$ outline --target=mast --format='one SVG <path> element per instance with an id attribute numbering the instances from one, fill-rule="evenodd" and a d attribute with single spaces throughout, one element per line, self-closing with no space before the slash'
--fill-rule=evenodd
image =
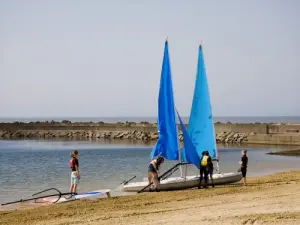
<path id="1" fill-rule="evenodd" d="M 214 121 L 212 118 L 213 127 L 212 125 L 214 138 L 214 143 L 216 155 L 217 166 L 217 170 L 218 174 L 220 174 L 219 161 L 219 154 L 216 143 L 215 132 Z M 204 54 L 203 56 L 203 65 L 206 72 L 206 70 L 204 60 Z M 203 49 L 202 39 L 200 42 L 200 45 L 202 48 Z M 210 97 L 209 90 L 209 86 L 207 89 L 209 97 Z M 212 111 L 211 102 L 210 104 L 211 109 L 211 113 L 212 115 Z M 207 87 L 208 85 L 208 79 L 207 81 Z"/>
<path id="2" fill-rule="evenodd" d="M 183 162 L 181 160 L 181 153 L 180 148 L 179 137 L 178 126 L 176 122 L 176 115 L 175 117 L 176 131 L 177 135 L 177 139 L 178 151 L 179 163 Z M 172 86 L 172 92 L 174 103 L 174 111 L 176 112 L 175 102 L 174 91 L 173 87 Z M 180 176 L 183 177 L 182 165 L 180 165 L 179 168 L 180 172 Z M 171 59 L 170 61 L 171 56 L 169 59 L 170 69 L 171 72 Z M 168 36 L 166 39 L 166 42 L 168 42 Z M 170 49 L 169 51 L 169 56 L 170 54 Z M 172 72 L 171 73 L 172 75 Z"/>

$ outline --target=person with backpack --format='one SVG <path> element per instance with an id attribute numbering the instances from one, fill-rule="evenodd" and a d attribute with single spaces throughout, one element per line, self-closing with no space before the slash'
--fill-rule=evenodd
<path id="1" fill-rule="evenodd" d="M 150 186 L 150 190 L 154 190 L 159 191 L 160 182 L 159 181 L 158 177 L 159 169 L 160 165 L 164 162 L 164 158 L 160 156 L 158 158 L 151 161 L 148 167 L 148 178 L 149 186 L 152 182 L 152 185 Z"/>
<path id="2" fill-rule="evenodd" d="M 71 160 L 70 158 L 69 165 L 70 167 L 72 172 L 71 173 L 71 179 L 70 192 L 75 194 L 76 192 L 77 187 L 79 183 L 80 175 L 79 166 L 79 162 L 77 156 L 78 158 L 78 151 L 76 150 L 70 154 Z"/>
<path id="3" fill-rule="evenodd" d="M 202 156 L 200 160 L 200 177 L 199 182 L 198 189 L 201 189 L 201 184 L 203 179 L 203 175 L 204 177 L 205 185 L 202 187 L 207 187 L 208 181 L 208 169 L 209 157 L 206 151 L 203 151 L 202 154 Z"/>

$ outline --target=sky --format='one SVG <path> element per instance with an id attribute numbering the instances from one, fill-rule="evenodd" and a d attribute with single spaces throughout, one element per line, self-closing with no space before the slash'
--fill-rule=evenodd
<path id="1" fill-rule="evenodd" d="M 187 1 L 173 0 L 134 0 L 93 0 L 88 1 L 70 0 L 43 0 L 11 1 L 0 0 L 0 117 L 104 117 L 157 116 L 157 106 L 159 85 L 163 55 L 164 43 L 168 37 L 175 103 L 177 108 L 182 116 L 189 116 L 196 74 L 198 47 L 202 40 L 205 64 L 210 93 L 213 116 L 300 116 L 299 90 L 300 80 L 300 0 L 243 0 L 212 1 L 191 0 Z"/>

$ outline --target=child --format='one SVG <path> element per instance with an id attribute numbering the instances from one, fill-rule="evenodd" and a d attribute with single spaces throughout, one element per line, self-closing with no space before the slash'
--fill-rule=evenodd
<path id="1" fill-rule="evenodd" d="M 77 186 L 79 182 L 80 177 L 79 166 L 79 162 L 77 158 L 78 156 L 78 151 L 75 150 L 75 151 L 70 154 L 71 159 L 70 160 L 70 167 L 72 171 L 71 174 L 71 179 L 70 192 L 75 194 L 76 192 Z"/>
<path id="2" fill-rule="evenodd" d="M 246 154 L 247 154 L 247 150 L 246 149 L 242 149 L 242 154 L 241 161 L 239 162 L 241 166 L 240 170 L 242 174 L 243 179 L 243 183 L 245 187 L 246 185 L 246 178 L 247 168 L 248 162 L 248 158 Z"/>

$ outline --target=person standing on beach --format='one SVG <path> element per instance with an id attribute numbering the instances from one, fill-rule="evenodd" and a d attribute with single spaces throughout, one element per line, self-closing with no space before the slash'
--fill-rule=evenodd
<path id="1" fill-rule="evenodd" d="M 160 185 L 158 178 L 159 169 L 160 165 L 164 162 L 164 158 L 160 156 L 158 158 L 151 161 L 148 167 L 148 178 L 149 186 L 152 182 L 152 185 L 150 186 L 150 190 L 154 190 L 159 191 Z"/>
<path id="2" fill-rule="evenodd" d="M 241 166 L 240 170 L 242 174 L 243 179 L 243 183 L 245 187 L 247 185 L 246 182 L 246 178 L 247 168 L 248 162 L 247 151 L 246 149 L 242 149 L 242 156 L 240 162 L 239 162 Z"/>
<path id="3" fill-rule="evenodd" d="M 75 150 L 70 155 L 71 158 L 69 162 L 71 170 L 72 170 L 71 175 L 71 179 L 70 192 L 72 193 L 76 193 L 76 190 L 79 183 L 80 176 L 79 165 L 78 156 L 78 152 L 79 151 Z"/>
<path id="4" fill-rule="evenodd" d="M 198 188 L 199 189 L 201 188 L 201 184 L 203 179 L 203 175 L 204 175 L 205 185 L 202 187 L 207 187 L 208 181 L 208 159 L 209 157 L 206 152 L 207 151 L 203 151 L 202 154 L 202 156 L 200 160 L 200 176 Z"/>

